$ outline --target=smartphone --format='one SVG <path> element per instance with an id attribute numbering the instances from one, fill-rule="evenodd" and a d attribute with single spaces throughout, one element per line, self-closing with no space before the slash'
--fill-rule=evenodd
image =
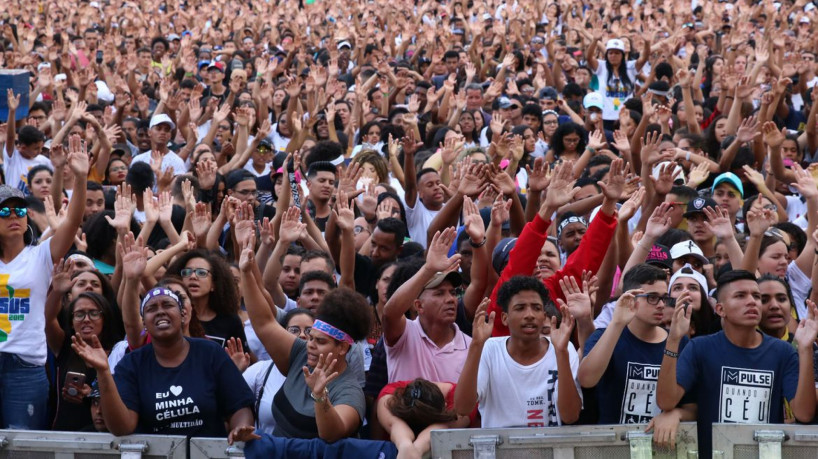
<path id="1" fill-rule="evenodd" d="M 85 384 L 86 376 L 84 373 L 68 372 L 67 371 L 64 385 L 67 389 L 68 394 L 72 396 L 76 396 Z"/>
<path id="2" fill-rule="evenodd" d="M 102 50 L 98 50 L 96 53 L 96 63 L 98 64 L 102 64 L 103 60 L 103 52 Z"/>

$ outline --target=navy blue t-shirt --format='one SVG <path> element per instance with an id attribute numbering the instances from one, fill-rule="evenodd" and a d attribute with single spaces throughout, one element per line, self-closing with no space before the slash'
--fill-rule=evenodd
<path id="1" fill-rule="evenodd" d="M 680 355 L 677 368 L 677 382 L 698 406 L 698 438 L 700 458 L 712 457 L 712 423 L 784 423 L 784 399 L 791 401 L 795 396 L 798 383 L 799 365 L 798 356 L 792 345 L 784 341 L 760 333 L 763 339 L 761 344 L 753 349 L 741 348 L 730 342 L 722 330 L 715 334 L 694 338 Z"/>
<path id="2" fill-rule="evenodd" d="M 139 417 L 136 433 L 206 437 L 227 437 L 224 421 L 240 409 L 254 407 L 254 396 L 238 369 L 219 345 L 211 341 L 203 339 L 186 338 L 190 344 L 189 352 L 182 364 L 174 368 L 164 368 L 157 362 L 152 343 L 124 356 L 115 369 L 115 380 L 120 396 L 127 408 L 138 413 Z"/>
<path id="3" fill-rule="evenodd" d="M 656 392 L 659 370 L 661 366 L 666 340 L 659 343 L 648 343 L 636 337 L 626 326 L 616 344 L 608 366 L 596 387 L 600 424 L 626 424 L 647 423 L 661 412 L 656 402 Z M 596 329 L 585 343 L 584 355 L 588 355 L 602 336 L 606 329 Z M 680 344 L 681 351 L 689 340 L 685 337 Z"/>

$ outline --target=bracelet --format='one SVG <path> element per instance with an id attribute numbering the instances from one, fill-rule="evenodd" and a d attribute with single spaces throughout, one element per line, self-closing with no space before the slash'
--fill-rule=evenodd
<path id="1" fill-rule="evenodd" d="M 328 390 L 325 386 L 322 396 L 319 397 L 315 395 L 311 390 L 310 395 L 310 396 L 314 401 L 315 403 L 319 403 L 319 404 L 323 403 L 327 400 L 328 394 Z"/>
<path id="2" fill-rule="evenodd" d="M 672 358 L 677 358 L 679 357 L 679 353 L 671 351 L 666 348 L 664 350 L 664 355 L 665 355 Z"/>
<path id="3" fill-rule="evenodd" d="M 690 161 L 691 153 L 689 152 L 687 152 L 686 157 L 686 161 Z"/>
<path id="4" fill-rule="evenodd" d="M 484 238 L 482 241 L 483 242 L 477 243 L 473 242 L 471 239 L 469 240 L 471 247 L 476 248 L 478 248 L 484 246 L 487 242 L 487 238 L 485 235 Z"/>
<path id="5" fill-rule="evenodd" d="M 596 150 L 593 148 L 589 146 L 585 148 L 593 154 L 596 154 Z"/>

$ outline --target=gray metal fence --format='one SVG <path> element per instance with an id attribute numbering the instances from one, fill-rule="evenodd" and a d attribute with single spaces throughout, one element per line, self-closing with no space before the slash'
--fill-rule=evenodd
<path id="1" fill-rule="evenodd" d="M 652 435 L 644 433 L 645 425 L 618 425 L 574 426 L 550 428 L 465 429 L 457 429 L 433 431 L 431 438 L 433 459 L 531 459 L 535 458 L 558 459 L 588 459 L 597 458 L 604 459 L 631 458 L 636 459 L 669 458 L 685 459 L 696 456 L 697 444 L 696 423 L 684 423 L 680 426 L 676 449 L 672 451 L 653 450 Z"/>
<path id="2" fill-rule="evenodd" d="M 188 440 L 182 436 L 159 436 L 137 435 L 119 437 L 102 433 L 0 430 L 0 459 L 110 459 L 116 456 L 128 459 L 187 459 Z M 226 448 L 226 441 L 222 441 Z"/>
<path id="3" fill-rule="evenodd" d="M 812 425 L 780 424 L 755 425 L 737 424 L 713 424 L 713 457 L 727 459 L 779 459 L 784 458 L 791 459 L 813 459 L 818 457 L 818 426 Z"/>

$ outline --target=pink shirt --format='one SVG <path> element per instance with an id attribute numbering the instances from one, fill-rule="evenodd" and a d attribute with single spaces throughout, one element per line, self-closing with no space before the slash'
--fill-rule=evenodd
<path id="1" fill-rule="evenodd" d="M 461 372 L 465 362 L 471 338 L 460 331 L 456 324 L 452 324 L 455 330 L 455 338 L 440 349 L 425 333 L 418 319 L 406 321 L 406 326 L 403 334 L 393 346 L 386 344 L 386 349 L 389 383 L 420 378 L 435 382 L 458 381 Z"/>

